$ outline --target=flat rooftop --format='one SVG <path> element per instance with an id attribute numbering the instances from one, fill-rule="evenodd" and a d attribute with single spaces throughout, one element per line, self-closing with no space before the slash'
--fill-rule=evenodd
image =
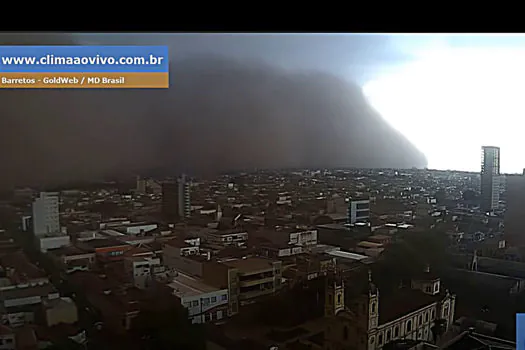
<path id="1" fill-rule="evenodd" d="M 219 290 L 221 289 L 208 285 L 201 280 L 184 274 L 179 273 L 172 281 L 168 286 L 173 289 L 174 293 L 177 297 L 188 297 L 195 296 Z"/>
<path id="2" fill-rule="evenodd" d="M 254 271 L 265 270 L 271 269 L 273 266 L 274 260 L 266 259 L 255 257 L 248 257 L 250 258 L 240 259 L 224 260 L 220 262 L 225 265 L 233 268 L 237 268 L 240 272 L 245 273 L 249 273 Z"/>
<path id="3" fill-rule="evenodd" d="M 96 249 L 97 248 L 105 248 L 117 246 L 127 246 L 127 244 L 119 241 L 119 240 L 111 238 L 99 238 L 101 239 L 96 238 L 88 241 L 85 241 L 84 243 Z"/>
<path id="4" fill-rule="evenodd" d="M 363 255 L 350 252 L 342 251 L 339 250 L 335 251 L 328 251 L 327 254 L 331 256 L 347 259 L 359 261 L 361 260 L 368 259 L 368 256 Z"/>

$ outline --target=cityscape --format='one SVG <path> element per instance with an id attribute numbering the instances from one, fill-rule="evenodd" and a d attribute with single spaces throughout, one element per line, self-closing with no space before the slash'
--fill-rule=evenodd
<path id="1" fill-rule="evenodd" d="M 39 192 L 24 187 L 5 194 L 1 204 L 2 223 L 0 257 L 2 272 L 0 295 L 3 323 L 0 338 L 3 349 L 72 348 L 283 349 L 489 349 L 514 349 L 515 312 L 524 306 L 525 272 L 520 239 L 525 175 L 501 175 L 499 147 L 483 146 L 479 173 L 410 169 L 302 169 L 224 174 L 213 179 L 201 179 L 182 174 L 173 178 L 154 179 L 138 176 L 132 181 L 107 181 Z"/>
<path id="2" fill-rule="evenodd" d="M 523 115 L 523 35 L 332 33 L 201 33 L 0 33 L 0 350 L 516 350 L 525 347 L 525 170 L 521 122 Z"/>

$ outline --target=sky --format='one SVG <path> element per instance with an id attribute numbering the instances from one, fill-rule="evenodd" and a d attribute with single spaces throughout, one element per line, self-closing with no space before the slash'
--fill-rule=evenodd
<path id="1" fill-rule="evenodd" d="M 501 168 L 503 172 L 521 172 L 525 165 L 520 137 L 525 107 L 520 96 L 524 79 L 525 37 L 513 34 L 481 35 L 391 34 L 387 35 L 375 34 L 295 34 L 249 35 L 216 34 L 212 35 L 194 35 L 128 36 L 129 42 L 158 43 L 174 42 L 172 53 L 180 56 L 196 52 L 210 52 L 240 58 L 252 58 L 290 69 L 313 69 L 327 71 L 358 83 L 373 106 L 391 125 L 402 133 L 427 156 L 429 168 L 478 171 L 480 167 L 480 150 L 482 145 L 500 145 L 502 152 Z M 82 35 L 81 39 L 88 43 L 97 43 L 98 36 Z M 107 39 L 116 43 L 122 42 L 122 36 Z"/>
<path id="2" fill-rule="evenodd" d="M 166 91 L 117 90 L 105 91 L 4 91 L 0 96 L 0 163 L 8 165 L 0 176 L 0 184 L 53 181 L 121 172 L 139 172 L 152 168 L 192 171 L 218 171 L 240 168 L 311 166 L 414 167 L 479 171 L 481 145 L 501 146 L 501 171 L 520 172 L 525 166 L 518 136 L 521 132 L 524 108 L 520 95 L 525 69 L 521 67 L 525 37 L 512 35 L 421 35 L 281 34 L 32 34 L 0 35 L 0 44 L 39 45 L 67 44 L 98 45 L 168 45 L 170 52 L 170 89 Z"/>

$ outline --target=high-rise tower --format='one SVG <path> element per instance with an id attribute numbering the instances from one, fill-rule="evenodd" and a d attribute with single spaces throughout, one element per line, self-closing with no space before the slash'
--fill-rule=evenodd
<path id="1" fill-rule="evenodd" d="M 185 175 L 183 175 L 177 180 L 166 181 L 162 183 L 162 209 L 165 219 L 170 220 L 188 218 L 191 213 L 190 184 L 187 180 Z"/>
<path id="2" fill-rule="evenodd" d="M 42 236 L 50 234 L 55 234 L 61 232 L 59 216 L 59 194 L 54 192 L 41 192 L 39 197 L 35 199 L 32 205 L 33 219 L 33 231 L 35 236 Z"/>
<path id="3" fill-rule="evenodd" d="M 485 211 L 491 211 L 498 209 L 500 197 L 500 185 L 501 181 L 500 170 L 500 148 L 492 146 L 483 146 L 482 149 L 481 172 L 481 208 Z"/>

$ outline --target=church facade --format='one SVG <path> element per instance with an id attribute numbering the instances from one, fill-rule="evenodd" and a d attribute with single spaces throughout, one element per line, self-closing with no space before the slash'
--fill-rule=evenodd
<path id="1" fill-rule="evenodd" d="M 372 277 L 370 271 L 367 288 L 356 299 L 345 301 L 345 290 L 343 281 L 336 277 L 329 279 L 326 289 L 325 302 L 325 314 L 330 320 L 325 333 L 325 350 L 340 350 L 344 349 L 367 350 L 379 350 L 390 342 L 403 339 L 420 340 L 435 343 L 454 321 L 455 296 L 446 291 L 442 291 L 440 279 L 431 273 L 428 267 L 421 275 L 411 281 L 411 285 L 400 289 L 391 295 L 380 298 L 380 290 L 372 283 Z"/>

